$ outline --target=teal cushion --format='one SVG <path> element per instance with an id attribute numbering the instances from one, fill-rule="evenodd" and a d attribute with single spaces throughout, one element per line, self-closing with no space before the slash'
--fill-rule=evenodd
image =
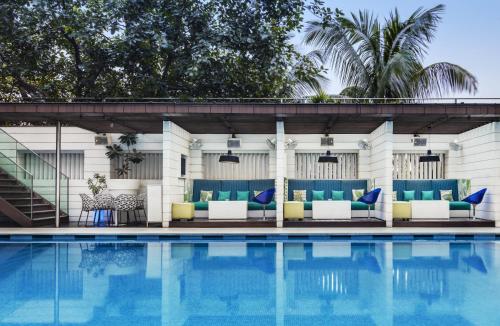
<path id="1" fill-rule="evenodd" d="M 450 204 L 450 210 L 470 210 L 471 206 L 469 203 L 461 201 L 451 201 Z"/>
<path id="2" fill-rule="evenodd" d="M 362 202 L 356 201 L 352 201 L 351 204 L 351 210 L 368 210 L 368 204 Z M 373 208 L 376 206 L 372 205 L 370 207 L 371 209 L 375 209 Z"/>
<path id="3" fill-rule="evenodd" d="M 434 193 L 431 189 L 430 191 L 423 191 L 421 192 L 422 198 L 422 200 L 433 200 L 434 198 Z"/>
<path id="4" fill-rule="evenodd" d="M 264 209 L 264 207 L 263 205 L 256 202 L 248 202 L 248 209 L 249 211 L 262 210 Z M 268 210 L 275 210 L 276 208 L 276 204 L 274 201 L 267 205 L 266 204 L 265 209 Z"/>
<path id="5" fill-rule="evenodd" d="M 310 201 L 305 201 L 304 204 L 304 210 L 312 210 L 312 202 Z"/>
<path id="6" fill-rule="evenodd" d="M 415 191 L 413 190 L 409 190 L 411 191 L 403 191 L 403 200 L 406 201 L 415 200 Z"/>
<path id="7" fill-rule="evenodd" d="M 195 210 L 199 210 L 203 211 L 208 210 L 208 201 L 197 201 L 199 202 L 194 202 Z"/>
<path id="8" fill-rule="evenodd" d="M 314 190 L 312 192 L 312 200 L 324 200 L 324 191 L 320 191 Z"/>
<path id="9" fill-rule="evenodd" d="M 230 200 L 231 192 L 232 191 L 219 191 L 218 194 L 218 199 L 216 200 L 220 201 L 223 201 Z"/>
<path id="10" fill-rule="evenodd" d="M 344 191 L 339 191 L 333 190 L 332 193 L 332 200 L 344 200 Z"/>
<path id="11" fill-rule="evenodd" d="M 235 200 L 242 201 L 248 201 L 249 199 L 249 191 L 237 191 L 237 199 Z"/>

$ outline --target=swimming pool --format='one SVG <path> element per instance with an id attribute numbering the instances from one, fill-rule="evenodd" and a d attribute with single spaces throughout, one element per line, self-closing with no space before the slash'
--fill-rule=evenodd
<path id="1" fill-rule="evenodd" d="M 0 242 L 0 325 L 270 325 L 500 325 L 500 242 L 492 241 L 269 241 L 178 241 L 53 242 Z"/>

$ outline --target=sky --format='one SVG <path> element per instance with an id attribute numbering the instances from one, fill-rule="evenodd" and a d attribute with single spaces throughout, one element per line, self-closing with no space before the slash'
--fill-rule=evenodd
<path id="1" fill-rule="evenodd" d="M 434 40 L 430 46 L 424 61 L 426 65 L 444 61 L 460 65 L 476 76 L 478 80 L 478 91 L 475 95 L 463 94 L 450 94 L 450 97 L 471 97 L 500 98 L 500 0 L 444 0 L 440 1 L 422 0 L 416 1 L 404 0 L 326 0 L 325 4 L 332 8 L 339 8 L 347 14 L 361 10 L 368 9 L 379 17 L 379 21 L 383 21 L 390 11 L 397 7 L 402 17 L 406 18 L 415 10 L 421 6 L 425 8 L 430 8 L 443 3 L 446 8 Z M 324 87 L 330 94 L 338 94 L 343 88 L 333 73 L 329 70 L 328 77 L 330 81 Z M 301 42 L 302 35 L 298 33 L 294 36 L 293 41 L 298 46 Z M 304 21 L 315 19 L 310 13 L 306 13 Z"/>

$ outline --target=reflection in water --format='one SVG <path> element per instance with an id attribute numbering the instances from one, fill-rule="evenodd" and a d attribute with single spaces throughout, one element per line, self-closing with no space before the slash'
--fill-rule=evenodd
<path id="1" fill-rule="evenodd" d="M 500 287 L 500 245 L 495 242 L 433 242 L 429 241 L 387 242 L 230 242 L 217 241 L 202 243 L 161 242 L 139 243 L 76 243 L 0 243 L 0 320 L 1 325 L 300 325 L 497 325 L 500 320 L 498 291 Z"/>

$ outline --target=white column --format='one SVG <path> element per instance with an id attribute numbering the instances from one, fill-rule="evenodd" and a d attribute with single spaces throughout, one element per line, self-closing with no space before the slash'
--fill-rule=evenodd
<path id="1" fill-rule="evenodd" d="M 163 168 L 162 185 L 162 189 L 163 213 L 162 214 L 163 218 L 162 227 L 168 227 L 171 220 L 171 206 L 172 200 L 171 195 L 169 190 L 171 181 L 171 175 L 172 169 L 171 165 L 172 161 L 171 157 L 172 153 L 171 149 L 172 147 L 172 135 L 171 131 L 172 127 L 172 121 L 163 121 L 163 138 L 162 149 L 163 155 L 162 160 Z"/>
<path id="2" fill-rule="evenodd" d="M 392 182 L 392 166 L 393 144 L 393 121 L 387 121 L 380 126 L 370 134 L 369 141 L 371 145 L 370 154 L 370 158 L 369 175 L 376 188 L 382 188 L 381 195 L 376 205 L 375 211 L 375 216 L 385 220 L 388 227 L 392 227 L 392 193 L 393 189 Z"/>
<path id="3" fill-rule="evenodd" d="M 57 120 L 56 127 L 56 164 L 55 197 L 55 225 L 58 229 L 60 225 L 60 202 L 61 190 L 60 192 L 61 186 L 61 122 Z"/>
<path id="4" fill-rule="evenodd" d="M 163 226 L 168 227 L 171 220 L 171 207 L 172 203 L 184 201 L 184 194 L 187 181 L 191 177 L 189 168 L 187 170 L 185 176 L 181 176 L 181 158 L 183 155 L 187 157 L 189 167 L 190 157 L 189 145 L 191 140 L 191 134 L 174 123 L 170 121 L 163 121 L 163 142 L 162 146 L 163 156 L 162 202 L 163 210 Z"/>
<path id="5" fill-rule="evenodd" d="M 276 192 L 275 196 L 276 202 L 276 213 L 277 227 L 283 227 L 283 213 L 284 191 L 284 181 L 286 169 L 287 165 L 286 166 L 285 140 L 285 136 L 284 121 L 277 121 L 276 126 L 276 175 L 275 182 Z"/>
<path id="6" fill-rule="evenodd" d="M 448 173 L 448 178 L 465 179 L 471 179 L 471 192 L 475 192 L 483 188 L 488 188 L 482 204 L 478 205 L 476 211 L 476 217 L 481 218 L 488 219 L 496 221 L 496 226 L 500 227 L 500 122 L 493 122 L 458 135 L 458 141 L 462 148 L 460 151 L 455 152 L 453 158 L 454 166 L 450 166 Z"/>

